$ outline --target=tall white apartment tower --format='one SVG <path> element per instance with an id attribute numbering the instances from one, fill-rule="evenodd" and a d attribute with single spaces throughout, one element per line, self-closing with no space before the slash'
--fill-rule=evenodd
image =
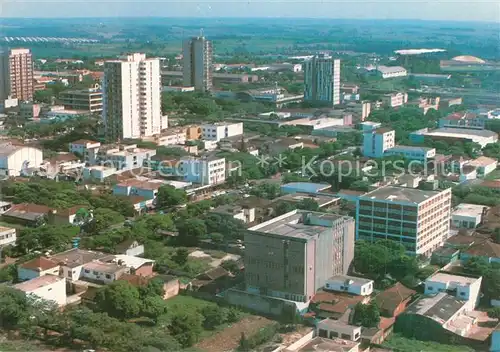
<path id="1" fill-rule="evenodd" d="M 160 133 L 162 129 L 168 126 L 162 126 L 160 61 L 156 58 L 146 58 L 146 54 L 133 53 L 120 60 L 106 61 L 104 66 L 103 93 L 103 118 L 105 125 L 107 139 L 112 141 L 149 136 Z"/>
<path id="2" fill-rule="evenodd" d="M 304 92 L 304 100 L 312 102 L 319 103 L 331 106 L 340 104 L 340 59 L 335 59 L 325 54 L 320 54 L 305 62 L 304 69 L 304 81 L 305 85 Z"/>
<path id="3" fill-rule="evenodd" d="M 183 48 L 183 80 L 184 86 L 194 86 L 197 91 L 207 92 L 212 90 L 212 59 L 213 53 L 212 46 L 212 42 L 207 40 L 202 36 L 198 37 L 194 37 L 184 41 Z"/>

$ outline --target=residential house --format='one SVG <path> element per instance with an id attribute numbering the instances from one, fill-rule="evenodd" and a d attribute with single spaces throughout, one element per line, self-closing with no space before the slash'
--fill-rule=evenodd
<path id="1" fill-rule="evenodd" d="M 19 204 L 15 204 L 8 210 L 2 214 L 2 219 L 6 222 L 15 224 L 19 224 L 29 226 L 36 226 L 41 224 L 46 223 L 47 219 L 48 212 L 50 211 L 50 208 L 46 206 L 29 203 L 23 203 Z"/>
<path id="2" fill-rule="evenodd" d="M 321 318 L 325 318 L 340 319 L 349 310 L 353 308 L 357 303 L 361 303 L 365 304 L 369 302 L 370 298 L 367 296 L 346 294 L 345 293 L 326 291 L 323 289 L 316 292 L 316 293 L 311 300 L 309 307 L 310 310 L 315 313 L 316 317 Z"/>
<path id="3" fill-rule="evenodd" d="M 213 213 L 219 214 L 225 216 L 229 216 L 235 219 L 240 220 L 246 224 L 255 222 L 255 208 L 249 208 L 238 206 L 231 204 L 222 205 L 210 211 Z"/>
<path id="4" fill-rule="evenodd" d="M 341 292 L 345 292 L 350 294 L 366 296 L 370 296 L 373 291 L 373 280 L 344 275 L 336 275 L 326 280 L 324 288 L 325 290 Z"/>
<path id="5" fill-rule="evenodd" d="M 483 215 L 488 211 L 488 207 L 480 205 L 463 203 L 458 205 L 451 215 L 451 221 L 453 226 L 457 228 L 464 228 L 473 229 L 481 224 Z"/>
<path id="6" fill-rule="evenodd" d="M 225 286 L 225 280 L 229 277 L 230 273 L 221 267 L 217 267 L 197 276 L 191 283 L 191 288 L 195 291 L 199 291 L 213 293 L 217 293 L 222 290 Z"/>
<path id="7" fill-rule="evenodd" d="M 498 161 L 492 158 L 482 156 L 469 162 L 468 165 L 475 167 L 477 172 L 477 176 L 480 177 L 484 177 L 495 170 L 496 170 L 498 162 Z"/>
<path id="8" fill-rule="evenodd" d="M 424 293 L 427 295 L 433 295 L 444 292 L 449 295 L 455 296 L 459 300 L 467 302 L 463 308 L 465 311 L 473 311 L 479 302 L 480 294 L 480 290 L 482 278 L 461 276 L 450 274 L 443 272 L 439 272 L 426 279 L 425 284 L 425 289 Z"/>
<path id="9" fill-rule="evenodd" d="M 123 254 L 129 256 L 140 256 L 144 254 L 144 245 L 136 241 L 136 240 L 129 239 L 122 242 L 115 246 L 115 253 L 119 254 Z"/>
<path id="10" fill-rule="evenodd" d="M 380 311 L 381 315 L 388 317 L 395 317 L 404 311 L 416 293 L 417 292 L 406 287 L 398 282 L 393 286 L 381 292 L 375 297 L 375 301 Z"/>
<path id="11" fill-rule="evenodd" d="M 361 333 L 362 327 L 358 326 L 350 325 L 346 323 L 341 320 L 335 320 L 327 318 L 317 323 L 316 330 L 317 336 L 331 339 L 340 338 L 344 340 L 351 341 L 359 341 L 361 337 Z"/>
<path id="12" fill-rule="evenodd" d="M 63 306 L 66 305 L 66 283 L 64 279 L 58 276 L 50 275 L 45 275 L 14 285 L 14 288 L 24 292 L 28 295 L 41 299 L 53 302 L 59 306 Z"/>
<path id="13" fill-rule="evenodd" d="M 180 288 L 180 284 L 179 279 L 173 276 L 169 275 L 158 275 L 146 277 L 145 276 L 130 274 L 123 274 L 118 280 L 123 280 L 128 282 L 132 285 L 136 287 L 146 286 L 152 280 L 161 280 L 163 283 L 164 296 L 163 297 L 164 300 L 177 296 L 179 292 Z"/>
<path id="14" fill-rule="evenodd" d="M 18 281 L 25 281 L 29 280 L 46 275 L 59 275 L 59 265 L 57 262 L 45 257 L 39 257 L 31 260 L 18 265 L 17 271 L 18 273 Z"/>
<path id="15" fill-rule="evenodd" d="M 469 248 L 462 250 L 460 255 L 460 259 L 465 260 L 474 257 L 480 257 L 484 259 L 490 263 L 500 263 L 500 244 L 495 243 L 488 239 L 483 239 L 482 241 L 478 241 L 470 246 Z"/>
<path id="16" fill-rule="evenodd" d="M 17 237 L 16 234 L 16 230 L 17 229 L 8 227 L 0 226 L 0 249 L 4 246 L 14 245 L 16 242 Z M 0 251 L 0 259 L 1 257 L 1 249 Z"/>
<path id="17" fill-rule="evenodd" d="M 123 254 L 120 254 L 101 259 L 103 261 L 115 263 L 122 267 L 126 267 L 130 269 L 130 273 L 141 276 L 152 276 L 153 272 L 154 260 L 142 258 L 136 256 L 132 256 Z"/>
<path id="18" fill-rule="evenodd" d="M 113 195 L 132 196 L 140 196 L 146 199 L 155 199 L 157 194 L 160 187 L 164 185 L 161 180 L 141 180 L 136 178 L 132 178 L 116 184 L 113 188 Z"/>
<path id="19" fill-rule="evenodd" d="M 122 275 L 130 272 L 130 268 L 117 264 L 113 263 L 97 261 L 93 261 L 83 265 L 82 267 L 80 279 L 87 281 L 103 284 L 109 284 L 119 279 Z"/>

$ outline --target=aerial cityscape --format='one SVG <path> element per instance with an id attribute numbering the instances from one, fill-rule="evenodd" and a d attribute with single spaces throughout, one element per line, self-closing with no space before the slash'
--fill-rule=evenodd
<path id="1" fill-rule="evenodd" d="M 262 18 L 254 18 L 257 3 L 220 5 L 200 0 L 199 4 L 172 3 L 172 17 L 147 17 L 145 11 L 161 16 L 164 3 L 143 3 L 135 18 L 131 3 L 110 14 L 115 5 L 95 3 L 99 19 L 76 13 L 62 17 L 64 10 L 84 3 L 33 3 L 26 15 L 39 6 L 39 18 L 23 18 L 27 4 L 8 5 L 0 24 L 0 352 L 20 351 L 143 352 L 443 352 L 500 351 L 500 7 L 494 23 L 484 2 L 469 11 L 475 22 L 445 21 L 457 11 L 439 4 L 429 19 L 418 12 L 405 21 L 374 10 L 372 19 L 350 19 L 349 7 L 365 4 L 338 4 L 347 13 L 331 20 L 319 14 L 301 19 L 312 11 L 291 3 L 278 18 L 279 7 L 262 3 Z M 335 5 L 329 1 L 318 5 L 317 12 Z"/>

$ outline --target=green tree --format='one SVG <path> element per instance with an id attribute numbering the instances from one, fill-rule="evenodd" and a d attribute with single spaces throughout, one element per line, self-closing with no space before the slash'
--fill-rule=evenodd
<path id="1" fill-rule="evenodd" d="M 96 303 L 100 310 L 107 313 L 112 317 L 120 319 L 126 319 L 135 317 L 141 312 L 141 304 L 139 290 L 126 281 L 118 280 L 98 290 L 96 297 Z"/>
<path id="2" fill-rule="evenodd" d="M 177 239 L 180 245 L 189 246 L 196 246 L 201 238 L 207 234 L 207 228 L 204 221 L 200 219 L 194 218 L 192 219 L 183 219 L 176 225 L 179 232 Z"/>
<path id="3" fill-rule="evenodd" d="M 215 305 L 211 305 L 203 308 L 201 312 L 204 318 L 204 326 L 206 329 L 213 330 L 218 326 L 226 322 L 228 313 L 226 309 Z"/>
<path id="4" fill-rule="evenodd" d="M 158 208 L 167 208 L 187 203 L 187 196 L 184 190 L 176 189 L 174 186 L 166 185 L 159 188 L 156 200 L 156 204 Z"/>
<path id="5" fill-rule="evenodd" d="M 319 204 L 314 200 L 310 198 L 305 198 L 298 203 L 297 208 L 304 210 L 313 211 L 318 211 L 319 209 Z"/>
<path id="6" fill-rule="evenodd" d="M 161 296 L 150 296 L 145 297 L 142 301 L 141 313 L 140 314 L 149 318 L 154 321 L 156 325 L 160 316 L 167 314 L 167 308 L 165 302 Z"/>
<path id="7" fill-rule="evenodd" d="M 274 209 L 276 216 L 279 216 L 287 213 L 296 209 L 296 206 L 290 202 L 285 201 L 281 201 L 279 202 L 278 202 L 274 208 Z"/>
<path id="8" fill-rule="evenodd" d="M 495 308 L 490 308 L 487 313 L 490 318 L 500 319 L 500 307 L 493 307 Z"/>
<path id="9" fill-rule="evenodd" d="M 17 329 L 27 324 L 29 319 L 31 308 L 30 310 L 30 305 L 24 293 L 18 290 L 5 286 L 0 286 L 0 325 L 3 329 L 10 330 Z"/>
<path id="10" fill-rule="evenodd" d="M 228 271 L 233 274 L 236 274 L 240 272 L 240 268 L 237 262 L 233 260 L 226 260 L 221 263 L 221 266 Z"/>
<path id="11" fill-rule="evenodd" d="M 178 249 L 177 249 L 173 257 L 172 256 L 172 260 L 181 266 L 185 265 L 186 264 L 188 260 L 189 252 L 186 248 L 180 248 Z"/>
<path id="12" fill-rule="evenodd" d="M 195 312 L 184 312 L 177 312 L 172 318 L 169 326 L 169 330 L 171 334 L 178 342 L 182 347 L 186 348 L 191 346 L 197 342 L 203 330 L 202 324 L 203 318 L 199 313 Z"/>
<path id="13" fill-rule="evenodd" d="M 374 327 L 378 327 L 380 320 L 380 316 L 379 309 L 373 300 L 370 304 L 363 304 L 359 302 L 355 305 L 354 310 L 353 320 L 354 324 L 369 328 Z"/>

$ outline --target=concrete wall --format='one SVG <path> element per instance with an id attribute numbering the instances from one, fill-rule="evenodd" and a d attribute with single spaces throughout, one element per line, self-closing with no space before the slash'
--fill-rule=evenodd
<path id="1" fill-rule="evenodd" d="M 40 298 L 57 303 L 60 306 L 64 306 L 66 303 L 66 281 L 63 279 L 61 279 L 56 282 L 46 286 L 40 287 L 26 294 L 31 294 Z"/>

